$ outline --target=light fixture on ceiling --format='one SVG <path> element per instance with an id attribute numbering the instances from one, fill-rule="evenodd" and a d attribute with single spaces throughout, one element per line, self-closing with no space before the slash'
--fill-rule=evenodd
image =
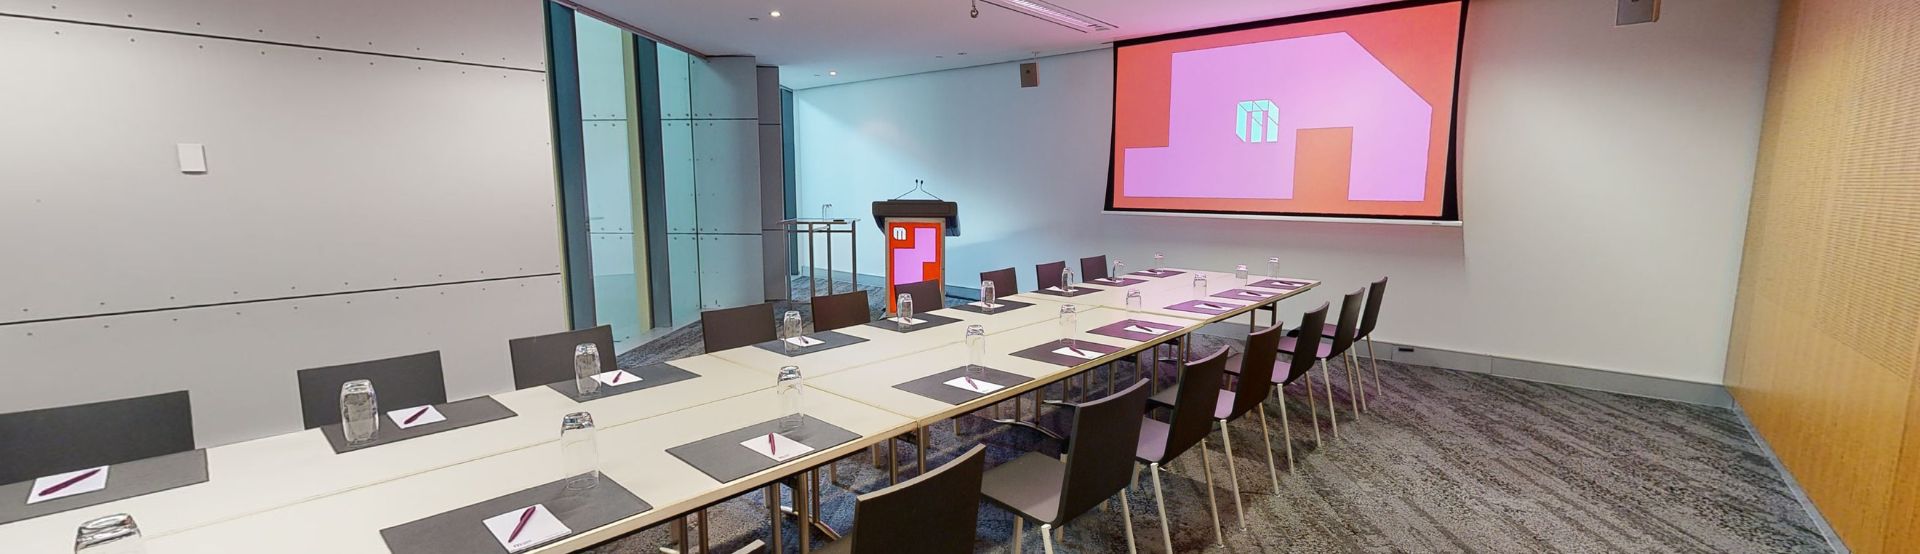
<path id="1" fill-rule="evenodd" d="M 770 16 L 774 18 L 778 18 L 781 17 L 781 12 L 777 10 L 775 10 L 770 12 Z"/>
<path id="2" fill-rule="evenodd" d="M 1115 30 L 1117 26 L 1051 3 L 1044 0 L 978 0 L 1084 33 Z M 977 6 L 975 12 L 977 18 Z"/>
<path id="3" fill-rule="evenodd" d="M 839 72 L 835 71 L 829 71 L 828 74 L 830 76 L 837 76 Z"/>

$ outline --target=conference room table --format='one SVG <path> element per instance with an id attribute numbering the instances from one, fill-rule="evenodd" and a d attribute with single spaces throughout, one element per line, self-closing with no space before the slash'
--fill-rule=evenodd
<path id="1" fill-rule="evenodd" d="M 1227 310 L 1204 314 L 1165 307 L 1197 299 L 1189 271 L 1149 280 L 1127 287 L 1107 287 L 1071 298 L 1027 292 L 1002 298 L 1032 305 L 990 314 L 945 308 L 930 314 L 959 321 L 909 333 L 869 324 L 834 330 L 865 341 L 793 357 L 752 345 L 667 362 L 699 377 L 581 403 L 544 386 L 491 395 L 517 416 L 337 455 L 316 429 L 208 448 L 208 482 L 0 525 L 0 545 L 18 552 L 69 552 L 77 525 L 102 514 L 129 513 L 140 523 L 149 553 L 250 551 L 303 552 L 388 552 L 380 531 L 564 478 L 558 422 L 563 414 L 585 410 L 595 415 L 600 472 L 652 507 L 524 552 L 568 552 L 674 520 L 714 504 L 794 476 L 810 476 L 813 469 L 911 433 L 924 442 L 933 424 L 1028 395 L 1041 395 L 1048 386 L 1129 357 L 1172 346 L 1205 325 L 1231 320 L 1315 287 L 1314 280 L 1260 299 L 1233 302 L 1206 296 Z M 670 448 L 780 417 L 774 375 L 786 364 L 803 368 L 803 412 L 858 436 L 723 484 L 668 452 Z M 965 327 L 979 323 L 989 332 L 983 366 L 1028 380 L 956 405 L 902 390 L 897 385 L 966 365 Z M 1096 358 L 1062 366 L 1012 354 L 1062 338 L 1057 315 L 1065 303 L 1079 307 L 1075 339 L 1116 348 Z M 1178 328 L 1145 342 L 1089 333 L 1093 328 L 1130 319 Z M 1230 273 L 1206 272 L 1212 293 L 1247 287 Z M 1142 292 L 1143 310 L 1127 311 L 1124 298 L 1128 288 Z"/>

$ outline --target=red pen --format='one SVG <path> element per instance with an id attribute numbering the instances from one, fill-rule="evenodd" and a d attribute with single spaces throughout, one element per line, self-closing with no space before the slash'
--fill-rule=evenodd
<path id="1" fill-rule="evenodd" d="M 969 377 L 962 376 L 970 387 L 977 391 L 979 390 L 978 385 Z"/>
<path id="2" fill-rule="evenodd" d="M 770 454 L 776 457 L 778 456 L 777 449 L 777 443 L 775 439 L 775 435 L 773 433 L 769 433 L 767 437 Z"/>
<path id="3" fill-rule="evenodd" d="M 94 468 L 60 483 L 56 484 L 41 491 L 37 496 L 45 496 L 56 493 L 77 483 L 93 476 L 99 473 L 102 469 Z"/>
<path id="4" fill-rule="evenodd" d="M 422 408 L 404 420 L 402 424 L 411 424 L 426 413 L 432 406 L 422 407 Z"/>
<path id="5" fill-rule="evenodd" d="M 526 508 L 521 515 L 516 526 L 511 533 L 507 542 L 511 543 L 517 539 L 536 511 L 537 506 Z"/>
<path id="6" fill-rule="evenodd" d="M 623 373 L 616 371 L 612 379 L 610 384 L 618 384 L 622 378 Z"/>

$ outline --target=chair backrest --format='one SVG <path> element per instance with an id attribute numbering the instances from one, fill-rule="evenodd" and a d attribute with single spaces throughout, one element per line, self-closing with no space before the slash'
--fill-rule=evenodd
<path id="1" fill-rule="evenodd" d="M 1018 289 L 1016 269 L 1010 267 L 981 273 L 981 281 L 986 282 L 990 281 L 994 283 L 997 295 L 1002 298 L 1022 292 Z"/>
<path id="2" fill-rule="evenodd" d="M 509 347 L 515 390 L 574 380 L 573 358 L 578 344 L 593 343 L 599 352 L 600 372 L 614 371 L 619 353 L 615 349 L 610 326 L 603 325 L 591 328 L 509 340 Z"/>
<path id="3" fill-rule="evenodd" d="M 1289 361 L 1287 376 L 1279 385 L 1290 384 L 1311 370 L 1317 360 L 1317 346 L 1324 336 L 1323 331 L 1329 304 L 1324 303 L 1316 309 L 1305 313 L 1296 338 L 1296 345 Z"/>
<path id="4" fill-rule="evenodd" d="M 195 449 L 190 399 L 187 390 L 167 393 L 84 404 L 0 414 L 0 473 L 0 484 L 13 483 L 86 468 L 120 463 Z"/>
<path id="5" fill-rule="evenodd" d="M 1099 279 L 1110 277 L 1107 259 L 1105 255 L 1099 255 L 1099 256 L 1080 258 L 1080 279 L 1085 280 Z"/>
<path id="6" fill-rule="evenodd" d="M 777 339 L 774 317 L 774 307 L 770 302 L 752 305 L 701 312 L 702 333 L 705 352 L 710 353 L 756 344 Z"/>
<path id="7" fill-rule="evenodd" d="M 973 551 L 985 461 L 985 445 L 977 445 L 957 458 L 920 476 L 878 491 L 859 496 L 855 508 L 851 552 L 857 554 L 910 552 L 967 554 Z"/>
<path id="8" fill-rule="evenodd" d="M 941 282 L 936 279 L 911 283 L 894 285 L 894 294 L 908 294 L 913 301 L 915 313 L 925 313 L 945 307 L 941 287 Z"/>
<path id="9" fill-rule="evenodd" d="M 1081 404 L 1074 411 L 1074 421 L 1065 454 L 1067 464 L 1060 499 L 1058 521 L 1063 522 L 1083 514 L 1132 484 L 1133 455 L 1139 440 L 1140 424 L 1144 414 L 1148 396 L 1147 381 L 1143 379 L 1123 390 L 1107 397 Z"/>
<path id="10" fill-rule="evenodd" d="M 1161 460 L 1171 460 L 1204 439 L 1210 432 L 1228 352 L 1228 348 L 1224 346 L 1200 360 L 1189 362 L 1182 370 L 1169 428 L 1165 451 Z"/>
<path id="11" fill-rule="evenodd" d="M 1366 289 L 1360 288 L 1348 293 L 1344 297 L 1330 352 L 1334 357 L 1344 353 L 1352 344 L 1358 332 L 1358 323 L 1364 300 Z M 1303 342 L 1296 343 L 1302 348 L 1310 348 L 1317 343 Z"/>
<path id="12" fill-rule="evenodd" d="M 432 404 L 445 404 L 447 399 L 443 370 L 439 351 L 392 358 L 301 370 L 296 372 L 304 427 L 310 429 L 340 422 L 340 388 L 347 381 L 366 379 L 372 382 L 379 407 L 383 411 Z"/>
<path id="13" fill-rule="evenodd" d="M 1250 333 L 1246 341 L 1246 349 L 1242 355 L 1240 377 L 1234 388 L 1234 401 L 1227 419 L 1236 419 L 1259 406 L 1267 397 L 1272 388 L 1271 375 L 1279 343 L 1283 333 L 1279 324 Z"/>
<path id="14" fill-rule="evenodd" d="M 1064 260 L 1036 265 L 1037 279 L 1036 277 L 1037 290 L 1043 290 L 1052 287 L 1064 287 L 1061 281 L 1062 273 L 1066 266 Z"/>
<path id="15" fill-rule="evenodd" d="M 1389 278 L 1383 276 L 1380 280 L 1373 282 L 1369 287 L 1364 311 L 1358 331 L 1355 336 L 1356 339 L 1368 337 L 1376 326 L 1383 297 Z"/>
<path id="16" fill-rule="evenodd" d="M 872 320 L 872 310 L 868 290 L 857 290 L 849 292 L 824 296 L 816 296 L 812 298 L 813 327 L 816 332 L 843 328 L 864 324 Z M 915 305 L 920 304 L 916 298 Z"/>

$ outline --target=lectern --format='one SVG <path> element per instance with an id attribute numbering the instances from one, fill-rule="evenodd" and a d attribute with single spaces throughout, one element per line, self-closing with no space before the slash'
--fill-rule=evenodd
<path id="1" fill-rule="evenodd" d="M 887 309 L 890 313 L 896 309 L 894 286 L 932 279 L 942 281 L 941 293 L 944 298 L 944 237 L 960 235 L 955 202 L 936 200 L 895 200 L 873 202 L 873 212 L 876 224 L 880 226 L 885 236 Z M 916 307 L 916 311 L 931 311 L 945 306 Z"/>

